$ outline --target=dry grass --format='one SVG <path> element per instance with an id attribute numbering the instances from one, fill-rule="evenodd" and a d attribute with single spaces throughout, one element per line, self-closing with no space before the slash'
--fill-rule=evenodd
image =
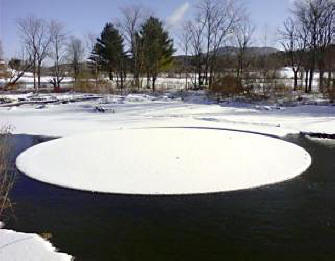
<path id="1" fill-rule="evenodd" d="M 12 208 L 12 204 L 9 197 L 9 192 L 13 186 L 15 177 L 13 173 L 10 173 L 9 168 L 9 157 L 10 147 L 9 138 L 11 134 L 11 128 L 7 126 L 0 128 L 0 220 L 2 220 L 7 210 Z"/>

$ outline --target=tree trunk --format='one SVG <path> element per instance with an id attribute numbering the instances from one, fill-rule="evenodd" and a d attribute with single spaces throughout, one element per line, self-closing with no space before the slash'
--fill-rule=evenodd
<path id="1" fill-rule="evenodd" d="M 61 80 L 58 76 L 57 81 L 57 88 L 59 92 L 60 90 L 60 84 Z"/>
<path id="2" fill-rule="evenodd" d="M 55 64 L 56 76 L 57 85 L 56 87 L 58 90 L 59 92 L 60 88 L 60 77 L 59 62 L 58 44 L 58 41 L 56 41 L 56 60 Z"/>
<path id="3" fill-rule="evenodd" d="M 211 88 L 213 83 L 214 73 L 214 66 L 213 63 L 210 67 L 210 72 L 208 73 L 210 73 L 209 77 L 209 81 L 208 86 L 210 90 Z"/>
<path id="4" fill-rule="evenodd" d="M 53 78 L 50 82 L 53 86 L 54 92 L 57 92 L 57 83 L 55 78 Z"/>
<path id="5" fill-rule="evenodd" d="M 238 63 L 237 68 L 238 66 L 237 71 L 237 79 L 240 79 L 241 73 L 242 75 L 243 65 L 243 55 L 241 52 L 238 57 Z"/>
<path id="6" fill-rule="evenodd" d="M 152 88 L 154 94 L 155 92 L 155 87 L 156 77 L 152 77 Z"/>
<path id="7" fill-rule="evenodd" d="M 210 36 L 208 36 L 207 41 L 207 52 L 206 57 L 205 72 L 205 83 L 207 86 L 208 82 L 208 73 L 210 70 L 210 53 L 209 55 L 210 51 Z"/>
<path id="8" fill-rule="evenodd" d="M 305 93 L 308 93 L 308 82 L 309 76 L 308 78 L 309 72 L 309 70 L 306 70 L 305 73 Z"/>
<path id="9" fill-rule="evenodd" d="M 40 89 L 41 85 L 41 61 L 38 61 L 37 73 L 38 79 L 38 89 Z"/>
<path id="10" fill-rule="evenodd" d="M 34 88 L 35 92 L 37 92 L 36 79 L 36 61 L 34 60 L 33 70 L 33 74 Z"/>
<path id="11" fill-rule="evenodd" d="M 150 88 L 149 84 L 150 82 L 150 76 L 148 72 L 147 75 L 147 88 Z"/>
<path id="12" fill-rule="evenodd" d="M 141 87 L 139 76 L 139 74 L 138 76 L 136 72 L 135 79 L 135 84 L 137 87 L 139 91 Z"/>
<path id="13" fill-rule="evenodd" d="M 185 89 L 188 90 L 188 75 L 187 70 L 185 70 L 186 74 L 186 78 L 185 76 L 186 79 L 185 82 L 186 80 L 185 85 Z"/>
<path id="14" fill-rule="evenodd" d="M 298 90 L 297 89 L 298 83 L 298 71 L 294 71 L 294 91 Z"/>
<path id="15" fill-rule="evenodd" d="M 198 66 L 198 86 L 200 87 L 202 82 L 201 77 L 201 66 L 200 59 L 199 57 Z"/>
<path id="16" fill-rule="evenodd" d="M 310 71 L 309 79 L 308 90 L 309 94 L 312 90 L 312 86 L 314 77 L 314 69 L 313 67 Z"/>
<path id="17" fill-rule="evenodd" d="M 97 92 L 98 82 L 98 66 L 99 65 L 95 64 L 95 88 Z"/>
<path id="18" fill-rule="evenodd" d="M 323 69 L 320 69 L 319 76 L 319 90 L 322 94 L 324 91 L 324 73 Z"/>
<path id="19" fill-rule="evenodd" d="M 327 87 L 328 91 L 330 89 L 331 85 L 332 74 L 330 70 L 328 72 Z"/>
<path id="20" fill-rule="evenodd" d="M 118 90 L 120 88 L 119 79 L 119 75 L 120 74 L 116 73 L 116 83 Z"/>
<path id="21" fill-rule="evenodd" d="M 123 73 L 121 70 L 120 77 L 120 82 L 121 96 L 123 94 L 124 82 L 124 78 Z"/>

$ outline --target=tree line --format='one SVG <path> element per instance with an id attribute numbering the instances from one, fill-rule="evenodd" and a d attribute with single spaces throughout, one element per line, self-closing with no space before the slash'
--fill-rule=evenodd
<path id="1" fill-rule="evenodd" d="M 242 86 L 242 80 L 246 81 L 248 70 L 255 70 L 266 78 L 271 70 L 279 66 L 291 66 L 294 76 L 294 90 L 298 90 L 298 79 L 304 79 L 305 92 L 311 92 L 316 73 L 319 72 L 319 91 L 324 92 L 335 86 L 333 77 L 335 62 L 335 2 L 331 0 L 296 0 L 290 13 L 290 17 L 284 21 L 283 25 L 279 30 L 279 42 L 283 48 L 284 52 L 274 55 L 262 55 L 256 56 L 249 52 L 255 29 L 246 9 L 237 1 L 202 0 L 196 7 L 197 12 L 194 18 L 185 22 L 180 37 L 179 42 L 184 54 L 182 70 L 193 75 L 192 84 L 199 86 L 204 85 L 210 87 L 216 86 L 224 73 L 228 71 L 235 77 L 235 82 Z M 219 54 L 225 46 L 229 52 L 229 47 L 235 47 L 235 53 Z"/>
<path id="2" fill-rule="evenodd" d="M 299 0 L 294 2 L 294 6 L 291 12 L 291 16 L 285 20 L 283 27 L 280 31 L 281 37 L 281 43 L 285 51 L 287 62 L 292 68 L 294 75 L 294 91 L 298 86 L 298 73 L 304 74 L 305 84 L 305 92 L 312 92 L 312 85 L 316 70 L 319 72 L 319 90 L 322 92 L 326 91 L 325 88 L 329 89 L 335 83 L 332 83 L 332 74 L 334 71 L 335 61 L 334 54 L 335 48 L 334 44 L 335 34 L 335 2 L 332 0 L 307 0 L 303 1 Z M 325 77 L 325 72 L 329 73 L 326 80 Z"/>
<path id="3" fill-rule="evenodd" d="M 94 45 L 93 49 L 89 58 L 91 67 L 96 75 L 101 70 L 108 72 L 110 81 L 116 78 L 117 86 L 123 90 L 126 77 L 129 70 L 133 77 L 133 85 L 139 88 L 141 87 L 140 78 L 144 74 L 147 79 L 147 84 L 151 83 L 152 90 L 155 91 L 155 84 L 159 73 L 163 70 L 171 65 L 173 60 L 172 56 L 175 51 L 173 47 L 173 40 L 169 37 L 169 33 L 164 29 L 162 21 L 152 16 L 148 18 L 138 27 L 136 26 L 138 11 L 132 9 L 132 13 L 125 11 L 125 20 L 116 26 L 111 23 L 106 23 L 105 27 Z M 128 39 L 128 50 L 125 49 L 124 39 Z M 122 31 L 119 29 L 125 29 Z"/>
<path id="4" fill-rule="evenodd" d="M 98 36 L 89 35 L 86 45 L 80 38 L 67 35 L 64 25 L 57 21 L 46 21 L 32 16 L 18 20 L 18 27 L 23 43 L 22 59 L 13 59 L 10 63 L 12 68 L 20 68 L 20 74 L 13 78 L 13 83 L 26 71 L 32 71 L 34 76 L 34 87 L 40 89 L 40 79 L 43 61 L 47 59 L 52 60 L 52 83 L 57 91 L 66 74 L 70 69 L 75 83 L 79 83 L 83 64 L 86 64 L 97 85 L 99 77 L 103 75 L 114 81 L 121 90 L 130 85 L 141 90 L 145 77 L 147 86 L 155 91 L 157 78 L 160 72 L 179 69 L 185 76 L 185 86 L 202 87 L 215 88 L 220 82 L 227 71 L 233 76 L 233 83 L 239 86 L 247 82 L 251 70 L 257 71 L 265 78 L 270 76 L 272 70 L 286 65 L 292 68 L 294 76 L 294 90 L 298 90 L 298 79 L 304 79 L 304 92 L 311 92 L 316 73 L 319 73 L 319 91 L 326 91 L 334 86 L 334 60 L 335 4 L 333 0 L 295 0 L 290 16 L 279 30 L 279 42 L 285 51 L 275 55 L 253 55 L 250 51 L 250 47 L 253 43 L 255 28 L 246 9 L 239 1 L 221 0 L 200 0 L 195 6 L 195 15 L 189 20 L 184 22 L 178 33 L 178 44 L 182 59 L 174 57 L 175 50 L 173 40 L 162 21 L 140 6 L 131 6 L 122 8 L 118 19 L 112 22 L 107 22 Z M 235 49 L 229 49 L 232 45 Z"/>
<path id="5" fill-rule="evenodd" d="M 79 72 L 78 68 L 85 56 L 85 48 L 83 43 L 80 39 L 73 36 L 68 36 L 64 26 L 61 22 L 54 20 L 49 21 L 33 16 L 27 16 L 29 17 L 19 19 L 17 22 L 17 27 L 22 41 L 21 52 L 19 56 L 10 60 L 8 65 L 14 70 L 10 80 L 10 84 L 14 84 L 23 76 L 25 72 L 33 72 L 34 88 L 37 92 L 41 86 L 41 76 L 43 67 L 43 63 L 46 59 L 50 59 L 53 63 L 52 70 L 52 78 L 50 82 L 54 87 L 57 92 L 60 88 L 60 85 L 66 75 L 66 72 L 63 64 L 69 63 L 73 69 L 73 76 L 75 80 Z"/>
<path id="6" fill-rule="evenodd" d="M 10 80 L 13 84 L 28 71 L 33 71 L 34 87 L 36 91 L 41 87 L 41 75 L 43 62 L 47 59 L 52 60 L 52 78 L 50 82 L 54 87 L 56 91 L 60 90 L 61 83 L 70 69 L 76 86 L 83 66 L 87 62 L 88 68 L 97 80 L 99 73 L 107 73 L 110 80 L 115 80 L 119 88 L 124 89 L 128 71 L 132 74 L 133 79 L 132 84 L 139 88 L 143 87 L 141 79 L 144 75 L 147 79 L 147 84 L 151 83 L 151 88 L 155 92 L 155 83 L 160 72 L 172 65 L 174 52 L 173 41 L 161 20 L 153 16 L 146 16 L 142 7 L 122 8 L 122 18 L 115 23 L 107 22 L 104 27 L 99 37 L 89 36 L 86 46 L 80 38 L 67 35 L 63 23 L 54 20 L 48 21 L 32 16 L 17 20 L 17 25 L 22 41 L 22 54 L 20 58 L 12 59 L 9 63 L 11 68 L 16 69 L 19 73 Z M 91 49 L 87 59 L 86 48 Z"/>
<path id="7" fill-rule="evenodd" d="M 231 1 L 225 0 L 221 1 L 211 0 L 203 0 L 196 6 L 197 12 L 195 17 L 191 20 L 184 22 L 183 29 L 180 39 L 180 44 L 186 57 L 191 56 L 191 70 L 196 77 L 194 84 L 199 86 L 204 85 L 212 86 L 216 75 L 220 69 L 218 68 L 219 50 L 229 42 L 236 40 L 241 47 L 238 55 L 240 60 L 238 71 L 239 76 L 243 68 L 243 60 L 245 53 L 245 49 L 250 42 L 253 31 L 253 28 L 245 11 L 237 1 Z"/>

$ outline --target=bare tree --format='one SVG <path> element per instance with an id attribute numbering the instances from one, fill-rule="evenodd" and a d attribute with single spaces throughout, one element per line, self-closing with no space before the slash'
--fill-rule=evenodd
<path id="1" fill-rule="evenodd" d="M 317 67 L 318 65 L 320 75 L 319 80 L 319 87 L 320 91 L 324 92 L 324 76 L 326 68 L 327 49 L 329 48 L 331 44 L 335 42 L 335 1 L 324 1 L 326 2 L 324 7 L 325 9 L 322 16 L 320 23 L 320 27 L 318 33 L 318 40 L 317 63 Z"/>
<path id="2" fill-rule="evenodd" d="M 237 78 L 239 79 L 243 71 L 247 54 L 247 49 L 251 43 L 253 34 L 254 34 L 255 28 L 253 24 L 252 24 L 247 16 L 243 16 L 240 20 L 235 27 L 234 32 L 234 37 L 233 37 L 236 43 L 238 48 L 237 57 Z"/>
<path id="3" fill-rule="evenodd" d="M 140 75 L 142 70 L 143 64 L 141 51 L 142 49 L 138 40 L 139 39 L 138 35 L 141 26 L 144 22 L 150 16 L 150 12 L 143 7 L 139 5 L 129 6 L 121 8 L 121 12 L 122 16 L 116 25 L 118 27 L 121 34 L 125 40 L 128 47 L 128 53 L 130 53 L 131 59 L 131 69 L 135 81 L 135 85 L 140 89 Z"/>
<path id="4" fill-rule="evenodd" d="M 325 58 L 325 67 L 328 72 L 328 78 L 327 85 L 328 93 L 331 92 L 335 94 L 335 82 L 334 78 L 335 66 L 335 45 L 331 45 L 326 49 Z M 335 99 L 335 96 L 334 97 Z"/>
<path id="5" fill-rule="evenodd" d="M 82 62 L 84 58 L 85 53 L 85 49 L 83 44 L 81 40 L 77 38 L 72 36 L 68 44 L 67 49 L 67 57 L 71 65 L 75 82 L 75 86 L 77 86 L 78 82 L 79 75 L 81 71 Z"/>
<path id="6" fill-rule="evenodd" d="M 294 90 L 297 90 L 298 82 L 298 74 L 301 69 L 303 65 L 303 59 L 305 54 L 307 41 L 306 41 L 305 34 L 301 30 L 299 22 L 294 20 L 291 17 L 284 21 L 283 28 L 279 32 L 281 36 L 281 44 L 284 48 L 289 66 L 291 67 L 294 75 Z"/>
<path id="7" fill-rule="evenodd" d="M 207 85 L 208 84 L 210 88 L 214 78 L 214 69 L 215 67 L 219 49 L 223 46 L 225 42 L 232 33 L 233 29 L 238 21 L 239 19 L 238 13 L 240 11 L 235 2 L 228 0 L 203 0 L 198 6 L 199 15 L 200 21 L 204 27 L 205 39 L 206 50 L 205 57 L 205 80 Z"/>
<path id="8" fill-rule="evenodd" d="M 194 81 L 193 81 L 195 86 L 201 86 L 203 83 L 202 78 L 203 56 L 203 45 L 204 37 L 203 39 L 204 24 L 199 22 L 199 18 L 196 18 L 195 21 L 188 21 L 185 25 L 183 30 L 187 30 L 190 34 L 190 52 L 192 56 L 192 63 L 194 66 L 195 70 L 195 74 L 196 76 Z"/>
<path id="9" fill-rule="evenodd" d="M 60 22 L 54 20 L 50 22 L 51 45 L 50 56 L 54 61 L 53 72 L 53 77 L 51 81 L 53 85 L 56 92 L 60 91 L 60 84 L 64 78 L 65 74 L 65 70 L 61 68 L 61 64 L 64 62 L 66 51 L 66 34 L 64 30 L 64 25 Z"/>
<path id="10" fill-rule="evenodd" d="M 32 58 L 33 64 L 34 88 L 37 92 L 40 87 L 40 83 L 41 71 L 42 63 L 49 53 L 49 49 L 51 41 L 51 36 L 48 25 L 43 19 L 37 18 L 33 16 L 28 17 L 23 19 L 19 19 L 17 25 L 23 41 L 25 48 L 29 54 Z M 37 76 L 37 87 L 36 84 L 36 74 Z"/>
<path id="11" fill-rule="evenodd" d="M 33 68 L 33 58 L 29 55 L 27 55 L 26 50 L 23 48 L 19 54 L 14 58 L 11 59 L 8 64 L 9 68 L 11 69 L 9 75 L 9 79 L 5 87 L 5 89 L 16 84 L 17 81 L 27 72 Z"/>
<path id="12" fill-rule="evenodd" d="M 262 29 L 261 42 L 260 40 L 261 44 L 265 47 L 268 47 L 269 45 L 269 40 L 270 36 L 269 38 L 270 31 L 269 33 L 269 28 L 268 24 L 264 24 Z"/>
<path id="13" fill-rule="evenodd" d="M 204 27 L 206 52 L 205 55 L 205 83 L 207 86 L 208 82 L 209 65 L 210 55 L 211 49 L 213 41 L 214 27 L 220 18 L 219 19 L 220 13 L 220 4 L 218 1 L 208 0 L 203 0 L 199 5 L 198 7 L 199 11 L 199 19 L 203 26 Z"/>
<path id="14" fill-rule="evenodd" d="M 334 20 L 335 4 L 333 0 L 296 0 L 293 12 L 303 27 L 303 31 L 306 33 L 308 42 L 309 56 L 308 63 L 309 61 L 309 79 L 307 92 L 311 92 L 316 66 L 319 66 L 320 72 L 320 88 L 322 91 L 323 85 L 323 79 L 324 69 L 323 60 L 325 51 L 334 38 Z"/>
<path id="15" fill-rule="evenodd" d="M 190 44 L 191 38 L 192 36 L 190 31 L 189 30 L 187 23 L 183 25 L 182 30 L 179 36 L 179 45 L 184 54 L 183 61 L 183 71 L 185 74 L 186 75 L 185 80 L 185 88 L 187 91 L 188 87 L 188 72 L 189 60 Z"/>

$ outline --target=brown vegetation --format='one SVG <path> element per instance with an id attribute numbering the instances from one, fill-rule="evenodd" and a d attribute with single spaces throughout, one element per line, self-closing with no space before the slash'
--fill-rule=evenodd
<path id="1" fill-rule="evenodd" d="M 243 89 L 241 80 L 239 78 L 232 76 L 225 76 L 221 78 L 220 78 L 213 83 L 210 89 L 212 93 L 218 94 L 226 96 L 232 96 L 236 95 L 243 94 Z"/>
<path id="2" fill-rule="evenodd" d="M 9 156 L 10 146 L 9 141 L 10 131 L 10 127 L 2 127 L 0 130 L 0 220 L 3 219 L 4 215 L 5 215 L 6 211 L 12 207 L 12 204 L 9 197 L 9 193 L 13 185 L 14 181 L 14 176 L 9 170 Z"/>

